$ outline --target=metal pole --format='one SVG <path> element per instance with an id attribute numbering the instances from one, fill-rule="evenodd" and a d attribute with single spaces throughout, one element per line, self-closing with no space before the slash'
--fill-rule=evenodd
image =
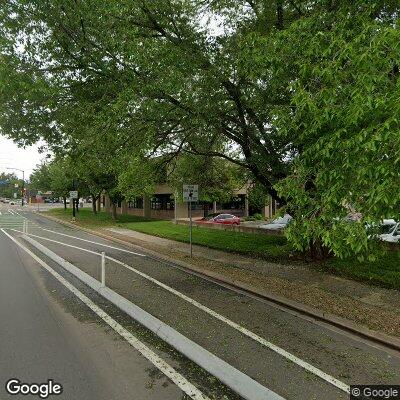
<path id="1" fill-rule="evenodd" d="M 192 210 L 191 201 L 189 201 L 189 209 L 190 227 L 190 232 L 189 237 L 190 235 L 190 257 L 192 258 L 193 253 L 192 250 Z"/>
<path id="2" fill-rule="evenodd" d="M 24 197 L 25 193 L 24 188 L 25 190 L 25 185 L 24 170 L 22 170 L 23 177 L 22 190 L 22 196 L 21 205 L 23 208 L 24 204 Z"/>
<path id="3" fill-rule="evenodd" d="M 105 252 L 102 252 L 101 255 L 101 281 L 102 287 L 105 287 L 105 263 L 106 259 L 105 256 Z"/>
<path id="4" fill-rule="evenodd" d="M 73 197 L 72 201 L 72 205 L 73 217 L 73 221 L 77 220 L 76 219 L 75 208 L 75 200 Z M 75 180 L 73 180 L 73 189 L 75 192 Z"/>

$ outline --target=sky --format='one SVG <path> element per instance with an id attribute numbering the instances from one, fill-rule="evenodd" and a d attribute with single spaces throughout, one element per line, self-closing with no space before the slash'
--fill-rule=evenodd
<path id="1" fill-rule="evenodd" d="M 17 168 L 25 171 L 25 178 L 28 179 L 33 170 L 45 157 L 45 153 L 41 154 L 37 151 L 39 146 L 34 146 L 26 148 L 27 149 L 20 148 L 12 141 L 0 135 L 0 172 L 13 172 L 10 170 L 6 170 L 6 167 Z M 22 173 L 18 171 L 14 171 L 20 179 L 22 177 Z"/>

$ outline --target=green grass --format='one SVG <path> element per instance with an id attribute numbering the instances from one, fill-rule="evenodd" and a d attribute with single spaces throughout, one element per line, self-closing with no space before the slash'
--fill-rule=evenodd
<path id="1" fill-rule="evenodd" d="M 325 266 L 333 273 L 360 281 L 369 283 L 389 288 L 400 289 L 400 251 L 390 251 L 374 262 L 365 261 L 361 262 L 356 259 L 348 259 L 344 260 L 338 259 L 331 259 Z"/>
<path id="2" fill-rule="evenodd" d="M 85 208 L 80 210 L 76 215 L 76 220 L 78 224 L 89 228 L 104 227 L 114 226 L 117 224 L 138 221 L 147 221 L 142 217 L 133 216 L 127 215 L 119 215 L 117 222 L 112 220 L 111 216 L 108 213 L 102 212 L 95 214 L 89 209 Z M 72 217 L 72 210 L 70 209 L 65 210 L 60 208 L 56 208 L 48 211 L 48 213 L 56 217 L 67 221 L 71 221 Z"/>
<path id="3" fill-rule="evenodd" d="M 299 256 L 294 257 L 294 252 L 284 237 L 261 234 L 254 234 L 193 227 L 193 243 L 215 249 L 247 255 L 274 261 L 287 262 L 293 262 L 293 260 L 299 260 Z M 356 280 L 390 288 L 400 289 L 400 251 L 391 251 L 374 262 L 360 262 L 355 259 L 340 260 L 334 258 L 323 264 L 311 263 L 316 267 L 320 268 L 324 271 Z M 82 209 L 77 215 L 77 223 L 82 226 L 90 228 L 101 228 L 115 226 L 181 242 L 189 242 L 188 227 L 184 225 L 177 225 L 169 221 L 144 219 L 143 217 L 123 215 L 118 217 L 117 221 L 113 221 L 110 215 L 104 212 L 95 215 L 88 209 Z M 71 220 L 71 210 L 55 209 L 48 212 L 61 219 Z"/>
<path id="4" fill-rule="evenodd" d="M 278 260 L 289 257 L 290 247 L 284 237 L 280 236 L 261 235 L 238 232 L 193 227 L 193 243 L 215 249 L 249 255 L 262 258 Z M 117 221 L 113 221 L 111 217 L 104 212 L 99 213 L 95 215 L 88 209 L 82 209 L 77 215 L 77 222 L 79 225 L 91 228 L 99 228 L 113 226 L 117 226 L 128 229 L 151 235 L 174 240 L 181 242 L 189 242 L 189 233 L 188 226 L 175 224 L 170 221 L 164 220 L 151 220 L 140 217 L 127 215 L 119 216 Z M 67 220 L 71 220 L 71 210 L 54 209 L 48 212 L 59 218 Z"/>

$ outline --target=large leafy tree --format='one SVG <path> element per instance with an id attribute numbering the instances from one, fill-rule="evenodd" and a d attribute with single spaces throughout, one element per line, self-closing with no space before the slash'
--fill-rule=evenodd
<path id="1" fill-rule="evenodd" d="M 1 48 L 0 80 L 5 83 L 0 91 L 0 124 L 5 134 L 23 143 L 43 137 L 58 151 L 75 151 L 80 148 L 108 150 L 119 161 L 106 163 L 114 186 L 109 190 L 118 197 L 118 172 L 121 165 L 137 166 L 143 158 L 175 153 L 222 158 L 247 169 L 272 197 L 287 205 L 296 218 L 288 235 L 302 250 L 314 245 L 325 246 L 344 256 L 348 249 L 361 253 L 369 248 L 366 234 L 360 225 L 343 223 L 342 218 L 350 206 L 372 220 L 395 213 L 398 202 L 397 197 L 388 198 L 396 183 L 396 107 L 398 63 L 397 45 L 399 5 L 397 1 L 383 0 L 375 2 L 330 0 L 297 1 L 279 0 L 268 2 L 264 0 L 179 1 L 169 0 L 101 2 L 94 0 L 13 0 L 0 10 Z M 373 188 L 370 180 L 378 182 Z"/>
<path id="2" fill-rule="evenodd" d="M 126 0 L 117 3 L 92 1 L 57 1 L 32 0 L 11 2 L 3 10 L 3 29 L 6 37 L 23 42 L 24 56 L 18 56 L 18 49 L 8 49 L 3 56 L 9 59 L 8 65 L 17 65 L 17 82 L 24 81 L 27 72 L 31 80 L 24 85 L 35 88 L 27 91 L 35 100 L 27 103 L 11 95 L 12 101 L 6 100 L 3 114 L 4 126 L 8 134 L 19 139 L 33 139 L 38 135 L 59 139 L 59 132 L 65 130 L 64 120 L 73 120 L 75 115 L 63 112 L 77 96 L 83 95 L 104 110 L 102 125 L 124 137 L 127 148 L 132 152 L 185 152 L 195 155 L 220 157 L 250 170 L 255 177 L 264 184 L 273 197 L 279 197 L 273 185 L 287 174 L 286 158 L 290 143 L 274 128 L 272 111 L 275 104 L 287 104 L 287 92 L 284 81 L 280 84 L 248 76 L 247 70 L 252 61 L 248 59 L 247 38 L 252 35 L 267 36 L 291 23 L 301 16 L 301 9 L 290 1 L 241 1 L 237 2 L 149 1 L 134 2 Z M 9 118 L 22 111 L 37 127 L 30 138 L 20 133 L 21 118 Z M 225 21 L 219 32 L 212 34 L 204 22 L 206 18 Z M 255 57 L 262 56 L 263 48 L 255 51 Z"/>
<path id="3" fill-rule="evenodd" d="M 307 249 L 317 244 L 321 251 L 324 247 L 341 256 L 356 254 L 361 258 L 371 255 L 370 251 L 376 244 L 368 238 L 369 233 L 364 224 L 377 223 L 384 218 L 400 218 L 400 194 L 398 189 L 400 184 L 400 123 L 398 106 L 400 90 L 399 70 L 400 64 L 400 27 L 398 22 L 399 2 L 353 2 L 337 2 L 338 6 L 334 10 L 325 12 L 317 18 L 304 19 L 277 37 L 276 45 L 280 47 L 285 43 L 284 53 L 292 58 L 292 67 L 298 71 L 292 85 L 293 93 L 292 102 L 293 112 L 282 114 L 279 119 L 279 128 L 293 138 L 297 151 L 292 172 L 280 185 L 280 192 L 288 198 L 291 212 L 295 215 L 295 222 L 286 233 L 299 249 Z M 350 223 L 345 217 L 352 212 L 357 212 L 361 217 L 360 223 Z M 280 58 L 275 61 L 285 68 Z"/>

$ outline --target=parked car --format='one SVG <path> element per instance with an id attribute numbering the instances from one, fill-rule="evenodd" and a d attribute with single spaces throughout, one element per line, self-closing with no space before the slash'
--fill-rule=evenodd
<path id="1" fill-rule="evenodd" d="M 391 229 L 388 233 L 383 233 L 379 235 L 380 240 L 387 242 L 394 243 L 398 243 L 400 240 L 400 223 L 396 223 Z"/>
<path id="2" fill-rule="evenodd" d="M 288 214 L 286 214 L 282 217 L 277 218 L 270 223 L 261 225 L 258 227 L 264 229 L 277 230 L 282 230 L 286 228 L 292 219 L 292 218 L 293 217 Z"/>
<path id="3" fill-rule="evenodd" d="M 234 215 L 230 214 L 220 214 L 216 213 L 214 214 L 210 214 L 206 217 L 205 217 L 200 220 L 196 223 L 213 224 L 236 225 L 240 225 L 240 218 Z"/>
<path id="4" fill-rule="evenodd" d="M 383 219 L 381 223 L 368 223 L 364 226 L 369 234 L 369 237 L 379 237 L 379 235 L 386 234 L 390 233 L 390 232 L 397 223 L 398 222 L 393 219 Z"/>

